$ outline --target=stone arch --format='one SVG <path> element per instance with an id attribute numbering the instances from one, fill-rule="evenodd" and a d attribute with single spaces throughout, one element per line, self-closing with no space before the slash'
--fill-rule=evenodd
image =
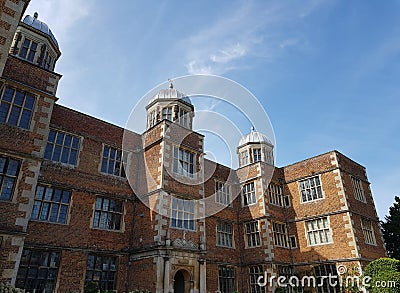
<path id="1" fill-rule="evenodd" d="M 178 268 L 174 273 L 173 282 L 174 293 L 190 293 L 193 288 L 193 282 L 191 273 L 187 270 L 182 268 Z"/>

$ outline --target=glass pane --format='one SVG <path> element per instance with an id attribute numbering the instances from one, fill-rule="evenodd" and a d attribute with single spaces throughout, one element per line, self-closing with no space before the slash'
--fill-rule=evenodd
<path id="1" fill-rule="evenodd" d="M 12 192 L 14 184 L 14 179 L 12 178 L 5 177 L 3 182 L 3 186 L 2 191 L 0 195 L 0 199 L 9 200 L 11 199 Z"/>
<path id="2" fill-rule="evenodd" d="M 4 93 L 2 99 L 2 100 L 10 102 L 12 101 L 12 98 L 14 94 L 14 89 L 13 89 L 9 87 L 7 87 L 4 91 Z"/>
<path id="3" fill-rule="evenodd" d="M 45 194 L 44 199 L 48 201 L 50 201 L 52 198 L 53 189 L 51 188 L 47 188 L 45 192 Z"/>
<path id="4" fill-rule="evenodd" d="M 42 208 L 40 219 L 41 220 L 47 220 L 48 216 L 49 208 L 49 206 L 50 208 L 49 203 L 43 203 Z"/>
<path id="5" fill-rule="evenodd" d="M 13 106 L 11 110 L 10 115 L 8 119 L 8 124 L 15 126 L 17 126 L 19 117 L 21 110 L 21 108 L 16 106 Z"/>
<path id="6" fill-rule="evenodd" d="M 67 163 L 69 162 L 68 158 L 69 160 L 68 156 L 69 158 L 69 148 L 64 147 L 62 151 L 61 162 L 63 163 Z"/>
<path id="7" fill-rule="evenodd" d="M 64 205 L 61 205 L 60 211 L 58 219 L 58 223 L 66 223 L 67 212 L 68 206 Z"/>
<path id="8" fill-rule="evenodd" d="M 71 193 L 67 191 L 63 191 L 62 198 L 62 203 L 69 203 L 70 199 L 70 195 Z"/>
<path id="9" fill-rule="evenodd" d="M 57 145 L 55 145 L 53 155 L 52 160 L 57 162 L 60 161 L 61 151 L 61 146 Z"/>
<path id="10" fill-rule="evenodd" d="M 2 102 L 0 105 L 0 122 L 6 122 L 7 117 L 10 105 L 6 103 Z"/>
<path id="11" fill-rule="evenodd" d="M 58 189 L 55 189 L 54 192 L 53 199 L 51 199 L 55 202 L 59 202 L 61 201 L 61 197 L 62 191 Z"/>
<path id="12" fill-rule="evenodd" d="M 62 145 L 63 144 L 64 136 L 65 136 L 64 133 L 59 132 L 57 133 L 56 144 Z"/>
<path id="13" fill-rule="evenodd" d="M 16 176 L 18 172 L 19 166 L 19 161 L 15 160 L 11 160 L 10 158 L 7 170 L 7 173 L 5 174 L 12 176 Z"/>
<path id="14" fill-rule="evenodd" d="M 40 203 L 41 205 L 40 201 L 35 201 L 33 207 L 31 217 L 33 219 L 38 219 L 40 210 Z"/>
<path id="15" fill-rule="evenodd" d="M 22 112 L 22 114 L 20 120 L 19 127 L 26 129 L 30 128 L 29 127 L 31 115 L 31 111 L 29 110 L 25 110 L 25 108 Z"/>
<path id="16" fill-rule="evenodd" d="M 68 161 L 68 163 L 72 165 L 76 165 L 77 159 L 77 150 L 72 149 L 70 153 L 69 163 Z"/>
<path id="17" fill-rule="evenodd" d="M 74 149 L 78 149 L 79 147 L 79 139 L 75 137 L 74 136 L 72 142 L 72 146 Z"/>
<path id="18" fill-rule="evenodd" d="M 108 160 L 107 158 L 103 158 L 102 162 L 101 171 L 101 172 L 106 173 L 107 173 L 107 164 Z"/>
<path id="19" fill-rule="evenodd" d="M 26 95 L 25 100 L 24 108 L 28 109 L 33 110 L 34 103 L 35 99 L 34 97 L 30 95 Z"/>
<path id="20" fill-rule="evenodd" d="M 15 105 L 22 106 L 24 101 L 24 94 L 22 92 L 18 91 L 17 90 L 14 98 L 14 103 Z"/>
<path id="21" fill-rule="evenodd" d="M 59 204 L 54 204 L 54 202 L 51 206 L 50 219 L 48 219 L 52 222 L 57 222 L 58 211 L 59 209 Z"/>
<path id="22" fill-rule="evenodd" d="M 64 143 L 64 147 L 70 147 L 71 145 L 72 140 L 72 136 L 70 135 L 66 135 L 65 138 Z"/>

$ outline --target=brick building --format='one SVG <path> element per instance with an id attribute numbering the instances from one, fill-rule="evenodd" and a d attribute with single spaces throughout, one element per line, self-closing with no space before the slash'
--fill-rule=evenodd
<path id="1" fill-rule="evenodd" d="M 267 136 L 253 130 L 240 139 L 237 150 L 240 167 L 235 170 L 203 158 L 203 135 L 192 131 L 195 110 L 189 98 L 171 86 L 156 93 L 146 109 L 148 115 L 147 130 L 141 134 L 124 131 L 124 129 L 57 104 L 56 90 L 61 76 L 53 70 L 61 54 L 57 41 L 48 26 L 39 20 L 37 14 L 20 19 L 29 1 L 1 0 L 0 75 L 0 282 L 10 283 L 29 292 L 81 292 L 89 281 L 95 281 L 102 290 L 116 290 L 120 292 L 136 289 L 147 289 L 153 292 L 272 292 L 275 288 L 257 286 L 257 278 L 266 272 L 280 276 L 310 273 L 317 277 L 337 273 L 338 265 L 355 266 L 360 270 L 367 262 L 386 255 L 365 168 L 337 151 L 333 151 L 283 167 L 274 167 L 273 146 Z M 325 285 L 314 292 L 339 292 L 338 288 Z"/>

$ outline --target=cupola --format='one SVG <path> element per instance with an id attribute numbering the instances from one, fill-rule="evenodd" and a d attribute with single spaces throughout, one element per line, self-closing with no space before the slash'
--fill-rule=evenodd
<path id="1" fill-rule="evenodd" d="M 38 19 L 38 14 L 36 11 L 33 17 L 29 15 L 25 16 L 22 22 L 20 22 L 16 30 L 15 36 L 10 50 L 10 54 L 27 61 L 47 70 L 53 71 L 56 63 L 61 54 L 58 43 L 56 39 L 48 25 Z"/>
<path id="2" fill-rule="evenodd" d="M 166 89 L 162 89 L 157 92 L 150 101 L 146 107 L 147 115 L 147 129 L 151 128 L 159 122 L 165 119 L 176 123 L 185 128 L 192 129 L 192 125 L 194 114 L 194 107 L 191 102 L 190 98 L 186 95 L 178 90 L 174 88 L 172 81 L 170 81 L 170 86 Z"/>
<path id="3" fill-rule="evenodd" d="M 272 165 L 274 165 L 273 145 L 270 139 L 265 135 L 259 132 L 255 131 L 254 127 L 252 127 L 251 132 L 243 136 L 239 142 L 237 150 L 238 155 L 239 159 L 239 166 L 241 167 L 258 162 L 263 162 Z"/>

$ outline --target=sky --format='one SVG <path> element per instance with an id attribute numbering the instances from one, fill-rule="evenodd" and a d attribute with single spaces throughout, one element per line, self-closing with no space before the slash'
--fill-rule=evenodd
<path id="1" fill-rule="evenodd" d="M 116 1 L 96 0 L 31 0 L 26 14 L 39 13 L 39 19 L 47 23 L 58 40 L 62 54 L 56 66 L 56 72 L 63 75 L 58 88 L 58 103 L 120 126 L 125 126 L 132 109 L 147 92 L 168 79 L 193 74 L 208 74 L 219 75 L 239 83 L 254 95 L 265 109 L 274 130 L 276 143 L 276 166 L 283 166 L 336 149 L 366 167 L 378 214 L 382 219 L 393 203 L 395 195 L 400 195 L 400 8 L 400 1 L 355 0 L 253 1 L 206 1 L 120 0 Z M 224 158 L 218 158 L 219 151 L 213 150 L 217 160 L 224 162 Z M 219 112 L 218 106 L 211 105 L 212 110 Z M 218 147 L 218 143 L 210 141 L 211 146 Z"/>

